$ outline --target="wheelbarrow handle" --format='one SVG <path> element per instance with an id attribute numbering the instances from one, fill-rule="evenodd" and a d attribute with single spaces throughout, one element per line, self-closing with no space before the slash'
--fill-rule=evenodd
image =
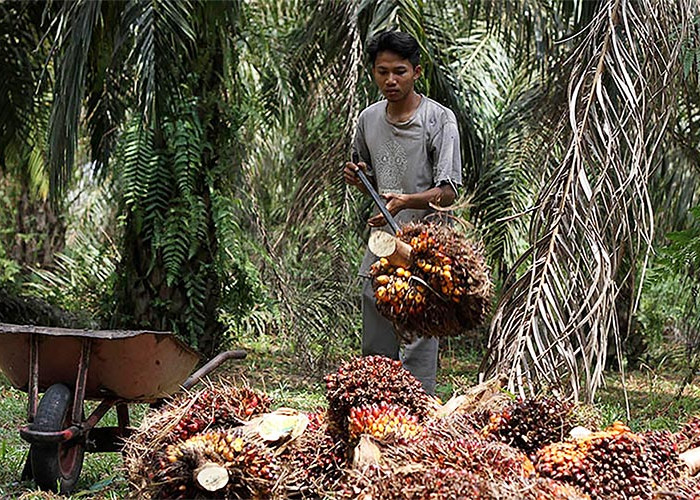
<path id="1" fill-rule="evenodd" d="M 235 350 L 231 351 L 226 351 L 219 354 L 212 359 L 189 377 L 186 381 L 181 384 L 183 389 L 187 390 L 194 386 L 199 380 L 207 375 L 226 361 L 230 359 L 244 359 L 247 355 L 246 351 L 240 350 Z"/>
<path id="2" fill-rule="evenodd" d="M 380 212 L 382 214 L 392 230 L 394 234 L 398 233 L 400 229 L 397 223 L 387 208 L 384 202 L 371 183 L 362 169 L 358 167 L 356 174 L 369 193 Z M 357 156 L 353 154 L 354 163 L 357 163 Z"/>

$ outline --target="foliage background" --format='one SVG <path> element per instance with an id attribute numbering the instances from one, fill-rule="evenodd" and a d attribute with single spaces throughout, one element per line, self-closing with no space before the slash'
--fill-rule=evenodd
<path id="1" fill-rule="evenodd" d="M 465 185 L 455 211 L 485 245 L 498 293 L 493 324 L 442 345 L 439 393 L 446 398 L 490 368 L 531 367 L 535 376 L 550 369 L 537 356 L 563 344 L 562 358 L 596 357 L 586 366 L 593 371 L 608 367 L 598 407 L 608 421 L 632 416 L 637 428 L 671 428 L 698 409 L 698 387 L 693 384 L 699 364 L 698 292 L 700 145 L 700 16 L 696 1 L 462 0 L 431 2 L 420 0 L 264 0 L 213 2 L 192 0 L 72 1 L 0 1 L 0 64 L 7 77 L 0 80 L 0 321 L 108 328 L 169 328 L 209 355 L 231 346 L 245 346 L 251 355 L 237 373 L 289 406 L 310 408 L 322 402 L 320 375 L 335 367 L 339 358 L 359 354 L 360 324 L 357 269 L 363 252 L 370 201 L 343 186 L 341 177 L 358 111 L 379 98 L 362 52 L 367 41 L 380 30 L 402 28 L 421 42 L 424 71 L 419 90 L 456 111 L 462 136 Z M 2 382 L 0 494 L 14 495 L 25 451 L 15 431 L 24 421 L 24 395 Z M 87 464 L 82 487 L 106 488 L 107 499 L 126 495 L 123 481 L 114 490 L 100 480 L 119 460 L 99 458 Z M 499 340 L 540 338 L 543 350 L 498 351 Z M 592 273 L 574 276 L 569 270 L 587 269 L 605 254 L 616 268 L 602 279 Z M 571 172 L 604 195 L 589 204 L 581 185 L 565 190 Z M 571 385 L 592 398 L 602 379 L 600 373 Z M 581 363 L 562 364 L 550 362 L 567 383 Z M 582 332 L 596 338 L 585 354 L 570 340 Z M 575 162 L 568 154 L 575 134 L 582 138 Z M 559 266 L 554 273 L 541 272 L 543 255 Z M 561 238 L 548 246 L 551 224 L 560 224 Z M 571 91 L 580 82 L 584 91 L 585 102 Z M 523 297 L 533 298 L 542 297 L 519 309 Z M 606 38 L 618 44 L 606 52 Z"/>
<path id="2" fill-rule="evenodd" d="M 455 214 L 471 224 L 470 235 L 484 241 L 500 295 L 493 328 L 451 343 L 468 349 L 488 343 L 491 365 L 507 370 L 526 359 L 536 374 L 548 371 L 536 351 L 498 352 L 498 340 L 541 332 L 544 345 L 559 345 L 589 328 L 598 340 L 594 347 L 570 345 L 563 355 L 595 354 L 585 367 L 575 363 L 561 378 L 575 378 L 575 370 L 598 370 L 611 359 L 618 367 L 662 360 L 678 346 L 686 354 L 671 356 L 693 371 L 697 341 L 693 300 L 672 300 L 671 290 L 694 298 L 696 275 L 690 252 L 699 224 L 688 213 L 698 202 L 698 6 L 619 1 L 484 2 L 358 1 L 151 2 L 5 2 L 1 7 L 2 62 L 18 76 L 2 82 L 0 217 L 0 284 L 12 293 L 44 299 L 77 315 L 85 326 L 169 328 L 208 354 L 253 337 L 290 346 L 300 367 L 320 374 L 339 357 L 358 352 L 360 331 L 357 269 L 365 238 L 369 201 L 344 187 L 340 174 L 360 109 L 379 98 L 363 56 L 363 45 L 378 31 L 398 28 L 412 33 L 422 45 L 424 74 L 419 90 L 456 110 L 462 135 L 465 186 Z M 519 309 L 513 297 L 542 297 L 525 277 L 538 270 L 540 239 L 556 216 L 542 207 L 561 196 L 565 169 L 576 168 L 595 187 L 626 180 L 645 187 L 638 206 L 623 188 L 617 206 L 584 203 L 585 189 L 573 192 L 567 215 L 596 221 L 598 236 L 615 263 L 615 271 L 602 278 L 543 272 L 540 290 L 555 290 L 556 299 Z M 597 82 L 606 97 L 587 103 L 605 131 L 598 141 L 595 127 L 577 122 L 588 141 L 579 163 L 568 163 L 569 113 L 578 106 L 569 84 L 592 73 L 601 41 L 617 35 L 617 51 L 602 55 L 606 77 Z M 570 226 L 552 254 L 562 269 L 591 261 L 590 234 Z M 610 130 L 660 136 L 658 146 L 644 151 L 622 143 L 612 152 L 603 147 Z M 643 46 L 643 30 L 658 37 L 658 52 Z M 586 290 L 593 282 L 609 291 L 592 301 Z M 582 385 L 591 397 L 601 377 L 591 376 Z M 606 231 L 620 222 L 626 233 L 612 237 Z M 641 157 L 645 169 L 624 171 Z M 641 101 L 650 114 L 634 114 Z M 629 70 L 634 82 L 615 76 Z M 564 328 L 548 327 L 559 317 Z M 616 178 L 605 168 L 617 164 Z M 659 100 L 672 91 L 678 98 Z"/>

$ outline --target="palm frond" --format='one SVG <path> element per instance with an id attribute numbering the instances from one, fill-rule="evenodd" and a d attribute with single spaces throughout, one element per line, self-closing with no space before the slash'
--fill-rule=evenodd
<path id="1" fill-rule="evenodd" d="M 563 48 L 561 40 L 586 28 L 599 10 L 602 0 L 461 0 L 457 5 L 443 8 L 459 8 L 463 14 L 454 18 L 463 20 L 461 25 L 469 29 L 479 25 L 476 21 L 485 21 L 488 30 L 499 38 L 518 64 L 529 64 L 543 72 L 547 72 L 551 67 L 552 62 L 557 60 Z"/>
<path id="2" fill-rule="evenodd" d="M 43 135 L 46 129 L 43 118 L 45 86 L 36 85 L 43 63 L 43 52 L 39 44 L 43 6 L 35 3 L 1 3 L 0 8 L 0 31 L 2 38 L 0 45 L 0 63 L 6 76 L 0 83 L 0 168 L 6 169 L 14 167 L 16 172 L 21 171 L 28 161 L 33 163 L 29 167 L 38 167 L 29 172 L 30 184 L 43 184 L 45 169 L 39 167 L 35 156 L 34 160 L 28 157 L 43 144 Z M 26 175 L 26 171 L 19 175 Z"/>
<path id="3" fill-rule="evenodd" d="M 615 0 L 602 5 L 581 43 L 568 59 L 569 81 L 568 148 L 538 198 L 530 229 L 530 247 L 511 271 L 519 277 L 504 291 L 492 323 L 489 344 L 490 358 L 485 371 L 507 373 L 511 389 L 534 390 L 543 386 L 566 386 L 575 397 L 593 398 L 602 378 L 608 336 L 618 339 L 615 309 L 618 273 L 623 255 L 645 260 L 653 233 L 653 219 L 646 185 L 655 163 L 658 144 L 667 127 L 673 80 L 677 73 L 681 34 L 688 26 L 691 3 L 674 4 Z"/>
<path id="4" fill-rule="evenodd" d="M 335 203 L 339 210 L 343 202 L 345 190 L 340 173 L 340 167 L 347 158 L 347 146 L 351 140 L 353 128 L 358 111 L 358 105 L 354 90 L 357 86 L 359 75 L 358 71 L 361 59 L 357 28 L 354 17 L 355 13 L 351 5 L 342 5 L 335 2 L 321 2 L 308 14 L 308 30 L 316 34 L 312 39 L 319 57 L 313 66 L 305 66 L 314 77 L 310 88 L 306 116 L 307 137 L 305 141 L 299 142 L 294 155 L 299 166 L 298 180 L 286 224 L 288 228 L 314 216 L 316 206 L 327 202 L 319 193 L 325 192 Z M 341 116 L 347 118 L 338 125 L 327 123 L 324 116 Z M 334 19 L 337 24 L 334 30 L 329 30 L 321 20 Z M 330 67 L 341 69 L 337 71 L 325 72 L 318 70 Z M 303 44 L 296 53 L 304 54 Z M 296 61 L 290 61 L 291 67 L 296 65 Z M 337 224 L 343 223 L 339 218 Z"/>
<path id="5" fill-rule="evenodd" d="M 125 68 L 126 49 L 118 44 L 113 27 L 118 26 L 125 3 L 119 2 L 105 2 L 102 7 L 101 20 L 95 28 L 93 35 L 93 46 L 89 53 L 89 65 L 87 75 L 85 107 L 85 123 L 89 137 L 90 151 L 94 169 L 105 178 L 109 175 L 109 163 L 125 120 L 128 101 L 131 96 L 127 82 L 131 80 L 131 75 Z"/>
<path id="6" fill-rule="evenodd" d="M 54 87 L 54 100 L 50 119 L 49 136 L 49 147 L 50 184 L 51 190 L 59 198 L 65 190 L 70 179 L 74 164 L 78 138 L 78 129 L 85 91 L 88 66 L 88 53 L 91 46 L 93 30 L 99 19 L 101 6 L 101 0 L 92 1 L 79 0 L 63 3 L 56 19 L 57 27 L 52 49 L 56 54 L 56 77 Z"/>
<path id="7" fill-rule="evenodd" d="M 128 64 L 133 65 L 135 74 L 134 90 L 140 115 L 144 123 L 150 123 L 156 118 L 159 111 L 164 112 L 173 94 L 177 95 L 179 91 L 176 81 L 186 76 L 183 72 L 183 61 L 187 60 L 189 51 L 196 38 L 193 22 L 194 3 L 189 0 L 132 0 L 124 8 L 121 31 L 125 37 L 133 37 L 133 44 L 128 59 Z"/>

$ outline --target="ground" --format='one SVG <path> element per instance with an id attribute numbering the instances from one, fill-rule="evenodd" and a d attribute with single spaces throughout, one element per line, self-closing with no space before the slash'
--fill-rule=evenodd
<path id="1" fill-rule="evenodd" d="M 700 379 L 687 387 L 680 398 L 676 397 L 681 376 L 675 371 L 657 372 L 646 366 L 643 370 L 626 374 L 626 385 L 631 418 L 627 418 L 623 387 L 618 373 L 607 373 L 605 387 L 600 390 L 596 407 L 605 423 L 621 420 L 629 423 L 633 430 L 652 429 L 675 429 L 690 416 L 700 413 Z M 290 353 L 272 346 L 271 342 L 258 342 L 242 345 L 249 353 L 246 360 L 230 362 L 228 366 L 222 367 L 213 377 L 223 376 L 237 384 L 247 384 L 265 392 L 272 398 L 274 407 L 284 406 L 304 410 L 310 410 L 325 404 L 322 376 L 303 376 Z M 10 387 L 6 379 L 0 374 L 0 464 L 0 497 L 28 499 L 64 497 L 38 492 L 31 483 L 20 483 L 19 479 L 28 448 L 19 436 L 18 429 L 26 421 L 26 394 Z M 120 455 L 115 453 L 87 455 L 78 486 L 71 498 L 117 499 L 127 497 L 128 491 Z M 479 358 L 473 353 L 453 348 L 448 344 L 442 351 L 438 384 L 438 395 L 444 400 L 448 399 L 456 388 L 474 379 Z M 137 425 L 147 409 L 147 405 L 132 405 L 132 424 Z M 116 425 L 116 414 L 109 413 L 102 425 Z"/>

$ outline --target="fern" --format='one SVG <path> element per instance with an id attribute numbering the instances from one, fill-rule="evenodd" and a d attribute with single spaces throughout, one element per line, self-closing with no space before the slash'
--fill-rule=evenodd
<path id="1" fill-rule="evenodd" d="M 120 176 L 124 202 L 127 208 L 133 212 L 137 211 L 143 199 L 148 192 L 149 182 L 151 178 L 153 165 L 157 165 L 153 142 L 153 131 L 149 128 L 143 128 L 139 119 L 134 116 L 128 124 L 121 138 L 119 151 L 121 159 Z"/>
<path id="2" fill-rule="evenodd" d="M 173 155 L 173 167 L 176 182 L 181 196 L 188 197 L 195 193 L 195 174 L 200 168 L 204 146 L 203 131 L 196 112 L 196 102 L 192 101 L 186 110 L 181 110 L 174 124 L 166 124 L 165 130 L 169 138 L 169 145 Z"/>
<path id="3" fill-rule="evenodd" d="M 185 320 L 186 331 L 189 332 L 189 338 L 191 345 L 198 346 L 198 342 L 205 328 L 206 321 L 205 312 L 205 301 L 208 296 L 204 275 L 206 271 L 206 266 L 202 266 L 197 272 L 191 272 L 185 276 L 184 282 L 188 303 L 185 309 L 186 315 L 186 322 Z"/>
<path id="4" fill-rule="evenodd" d="M 171 287 L 183 277 L 183 267 L 188 258 L 190 245 L 192 244 L 190 240 L 189 229 L 186 222 L 188 214 L 185 207 L 175 205 L 170 208 L 164 223 L 164 230 L 162 241 L 156 241 L 155 250 L 161 250 L 166 271 L 166 282 Z"/>
<path id="5" fill-rule="evenodd" d="M 160 154 L 153 156 L 150 163 L 149 171 L 147 192 L 143 202 L 143 209 L 144 231 L 146 235 L 153 240 L 155 246 L 158 246 L 163 229 L 164 220 L 174 192 L 172 177 L 167 156 Z"/>

